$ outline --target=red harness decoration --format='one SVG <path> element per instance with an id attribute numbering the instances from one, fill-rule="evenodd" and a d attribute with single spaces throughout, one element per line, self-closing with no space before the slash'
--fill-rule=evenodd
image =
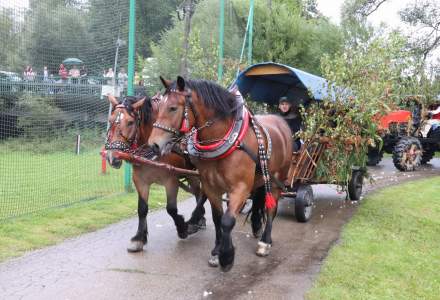
<path id="1" fill-rule="evenodd" d="M 249 111 L 244 107 L 242 116 L 243 120 L 241 127 L 236 140 L 232 143 L 230 145 L 226 152 L 220 154 L 219 156 L 207 158 L 202 158 L 208 160 L 215 160 L 224 158 L 228 156 L 236 150 L 238 149 L 249 127 L 249 122 L 250 118 Z M 222 147 L 227 143 L 228 143 L 233 136 L 233 130 L 236 124 L 237 120 L 234 120 L 231 126 L 223 138 L 216 142 L 206 145 L 201 145 L 198 141 L 197 136 L 197 131 L 194 133 L 192 138 L 195 149 L 201 152 L 213 152 L 218 150 Z"/>

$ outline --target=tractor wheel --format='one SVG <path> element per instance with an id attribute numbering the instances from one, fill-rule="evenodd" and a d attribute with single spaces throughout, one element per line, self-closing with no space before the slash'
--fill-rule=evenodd
<path id="1" fill-rule="evenodd" d="M 383 156 L 383 150 L 379 150 L 376 148 L 369 148 L 368 154 L 367 166 L 376 166 L 382 160 Z"/>
<path id="2" fill-rule="evenodd" d="M 422 165 L 426 164 L 434 157 L 435 153 L 435 151 L 431 149 L 427 148 L 423 152 L 421 162 Z"/>
<path id="3" fill-rule="evenodd" d="M 401 171 L 414 171 L 418 167 L 419 167 L 421 163 L 423 150 L 420 142 L 417 138 L 411 137 L 404 137 L 399 140 L 394 148 L 393 153 L 393 162 L 396 168 Z"/>

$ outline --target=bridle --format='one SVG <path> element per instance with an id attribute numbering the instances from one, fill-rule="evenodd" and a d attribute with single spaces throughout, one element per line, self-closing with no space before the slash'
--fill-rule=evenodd
<path id="1" fill-rule="evenodd" d="M 123 112 L 119 111 L 114 121 L 110 123 L 110 126 L 107 135 L 105 146 L 105 150 L 120 150 L 126 152 L 137 149 L 137 142 L 139 133 L 140 119 L 139 113 L 136 111 L 132 111 L 130 112 L 125 104 L 119 104 L 114 107 L 114 109 L 122 109 L 126 110 L 129 115 L 135 119 L 136 128 L 135 129 L 135 134 L 130 138 L 125 136 L 122 132 L 120 126 Z M 123 141 L 110 142 L 111 139 L 116 130 L 118 130 L 117 133 L 122 137 Z"/>
<path id="2" fill-rule="evenodd" d="M 153 125 L 153 127 L 163 130 L 172 134 L 174 138 L 180 138 L 185 135 L 194 130 L 199 130 L 205 127 L 211 126 L 213 122 L 211 121 L 206 122 L 206 124 L 198 128 L 194 128 L 194 126 L 190 126 L 189 115 L 189 111 L 191 111 L 193 115 L 195 120 L 195 124 L 197 124 L 198 114 L 194 107 L 192 100 L 192 93 L 191 89 L 186 89 L 185 91 L 181 91 L 174 89 L 167 89 L 164 94 L 164 96 L 171 93 L 186 97 L 185 100 L 184 109 L 182 115 L 182 121 L 179 123 L 181 124 L 179 129 L 172 127 L 156 122 Z"/>

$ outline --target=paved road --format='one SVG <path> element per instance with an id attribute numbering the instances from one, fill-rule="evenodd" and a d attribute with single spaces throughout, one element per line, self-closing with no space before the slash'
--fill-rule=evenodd
<path id="1" fill-rule="evenodd" d="M 134 234 L 137 223 L 136 219 L 127 220 L 98 231 L 69 240 L 59 245 L 32 252 L 22 257 L 0 264 L 0 299 L 302 299 L 305 292 L 310 288 L 330 247 L 337 241 L 341 228 L 354 213 L 358 204 L 344 201 L 345 195 L 328 186 L 320 186 L 314 190 L 317 200 L 312 220 L 306 224 L 297 223 L 293 216 L 293 204 L 285 199 L 280 205 L 280 212 L 274 226 L 272 254 L 265 259 L 255 256 L 256 241 L 251 235 L 249 224 L 243 225 L 243 220 L 238 221 L 232 236 L 237 249 L 235 266 L 228 274 L 208 266 L 207 260 L 214 241 L 213 224 L 209 218 L 207 229 L 185 240 L 178 240 L 171 218 L 162 210 L 149 215 L 149 243 L 141 254 L 128 254 L 125 249 L 129 238 Z M 394 170 L 388 158 L 380 166 L 372 168 L 371 172 L 378 184 L 366 186 L 368 191 L 399 182 L 434 175 L 440 175 L 440 159 L 434 160 L 432 165 L 413 173 L 401 173 Z M 192 208 L 193 201 L 186 201 L 180 205 L 187 217 Z"/>

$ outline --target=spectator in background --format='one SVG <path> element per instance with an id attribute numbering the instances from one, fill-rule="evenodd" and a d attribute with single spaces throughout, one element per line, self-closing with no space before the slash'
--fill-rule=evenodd
<path id="1" fill-rule="evenodd" d="M 29 65 L 27 65 L 23 73 L 23 79 L 26 81 L 33 81 L 35 79 L 35 75 L 36 75 L 33 71 L 32 67 Z"/>
<path id="2" fill-rule="evenodd" d="M 68 78 L 68 72 L 64 65 L 62 64 L 60 64 L 59 71 L 58 73 L 60 77 L 62 83 L 66 83 Z"/>
<path id="3" fill-rule="evenodd" d="M 81 84 L 87 84 L 87 71 L 84 65 L 83 65 L 80 70 Z"/>
<path id="4" fill-rule="evenodd" d="M 27 65 L 24 70 L 23 73 L 23 78 L 26 82 L 28 79 L 28 73 L 30 69 L 30 67 L 31 66 Z"/>
<path id="5" fill-rule="evenodd" d="M 80 71 L 75 64 L 69 71 L 69 76 L 71 77 L 73 85 L 74 84 L 78 84 L 78 81 L 80 77 Z"/>
<path id="6" fill-rule="evenodd" d="M 44 82 L 48 82 L 49 80 L 49 72 L 47 66 L 44 66 L 43 69 L 43 80 Z"/>
<path id="7" fill-rule="evenodd" d="M 107 72 L 106 72 L 104 76 L 107 80 L 107 84 L 110 84 L 111 86 L 112 82 L 112 81 L 114 77 L 114 73 L 112 68 L 109 68 Z"/>
<path id="8" fill-rule="evenodd" d="M 118 77 L 118 84 L 120 92 L 122 93 L 127 85 L 128 76 L 124 68 L 121 68 L 119 73 L 118 74 L 117 79 Z"/>

